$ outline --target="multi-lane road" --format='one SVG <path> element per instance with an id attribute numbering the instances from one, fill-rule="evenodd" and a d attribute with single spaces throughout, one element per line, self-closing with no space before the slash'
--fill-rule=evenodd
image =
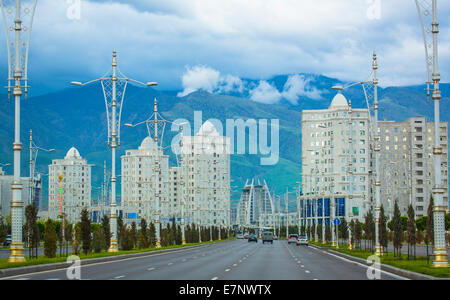
<path id="1" fill-rule="evenodd" d="M 367 266 L 349 261 L 317 248 L 300 246 L 288 245 L 286 241 L 276 241 L 272 244 L 250 243 L 245 240 L 216 243 L 189 249 L 180 249 L 174 252 L 162 253 L 154 253 L 144 257 L 126 259 L 110 262 L 105 262 L 82 266 L 80 274 L 82 280 L 363 280 L 367 279 Z M 67 269 L 59 270 L 28 274 L 4 279 L 30 280 L 67 280 Z M 383 272 L 380 277 L 385 280 L 404 279 L 396 275 Z"/>

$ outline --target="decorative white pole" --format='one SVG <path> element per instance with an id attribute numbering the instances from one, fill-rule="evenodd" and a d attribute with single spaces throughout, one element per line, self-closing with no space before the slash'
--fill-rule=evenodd
<path id="1" fill-rule="evenodd" d="M 111 197 L 110 208 L 111 214 L 110 218 L 111 234 L 111 240 L 108 252 L 118 252 L 117 220 L 118 216 L 116 200 L 116 166 L 115 162 L 116 158 L 116 149 L 120 144 L 120 132 L 121 114 L 127 85 L 129 81 L 146 86 L 154 86 L 158 83 L 150 82 L 145 84 L 141 82 L 127 78 L 117 69 L 117 55 L 116 50 L 113 51 L 112 66 L 112 72 L 109 72 L 101 78 L 90 81 L 86 83 L 75 82 L 71 82 L 72 85 L 79 86 L 84 86 L 99 81 L 101 82 L 104 96 L 107 114 L 108 132 L 108 145 L 110 144 L 112 151 L 112 163 L 111 186 Z"/>
<path id="2" fill-rule="evenodd" d="M 443 153 L 440 138 L 440 108 L 441 92 L 439 88 L 440 76 L 438 69 L 438 42 L 439 24 L 437 20 L 437 0 L 432 0 L 433 20 L 432 24 L 433 42 L 433 71 L 432 78 L 434 85 L 434 89 L 432 95 L 432 99 L 434 100 L 435 118 L 435 129 L 434 133 L 435 145 L 433 152 L 434 156 L 434 176 L 435 184 L 433 189 L 434 209 L 433 207 L 434 229 L 433 267 L 448 267 L 447 253 L 445 232 L 445 214 L 447 206 L 443 201 L 444 187 L 443 189 L 442 182 L 441 157 Z"/>
<path id="3" fill-rule="evenodd" d="M 20 0 L 10 1 L 0 0 L 6 34 L 8 62 L 8 95 L 10 96 L 10 90 L 13 89 L 13 95 L 15 99 L 15 130 L 13 147 L 14 155 L 14 179 L 12 185 L 11 218 L 12 234 L 12 240 L 10 250 L 9 262 L 13 263 L 25 261 L 23 250 L 22 232 L 23 220 L 23 207 L 22 192 L 23 186 L 21 182 L 20 167 L 20 161 L 22 146 L 20 139 L 20 103 L 24 88 L 26 98 L 28 88 L 27 84 L 28 78 L 27 72 L 28 54 L 31 30 L 37 0 L 30 1 L 29 7 L 22 7 Z M 25 39 L 22 38 L 22 32 L 28 33 Z"/>
<path id="4" fill-rule="evenodd" d="M 376 180 L 375 184 L 376 188 L 376 196 L 375 219 L 375 255 L 379 256 L 383 256 L 383 248 L 380 243 L 380 237 L 379 228 L 381 208 L 381 196 L 380 165 L 380 153 L 381 149 L 380 142 L 380 134 L 378 128 L 378 121 L 379 123 L 378 114 L 379 107 L 378 98 L 378 84 L 377 71 L 378 67 L 377 60 L 377 56 L 375 52 L 373 55 L 373 74 L 374 96 L 375 124 L 375 145 L 374 149 L 375 153 L 375 166 Z"/>

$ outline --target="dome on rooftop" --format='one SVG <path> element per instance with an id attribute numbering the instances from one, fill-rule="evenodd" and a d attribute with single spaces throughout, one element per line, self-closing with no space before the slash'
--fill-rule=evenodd
<path id="1" fill-rule="evenodd" d="M 152 138 L 148 136 L 143 140 L 139 149 L 154 149 L 156 147 L 156 143 L 155 142 Z"/>
<path id="2" fill-rule="evenodd" d="M 334 97 L 334 98 L 330 106 L 330 108 L 340 108 L 344 107 L 344 108 L 348 107 L 348 102 L 346 98 L 343 94 L 339 93 Z"/>
<path id="3" fill-rule="evenodd" d="M 76 158 L 81 158 L 81 156 L 78 150 L 74 147 L 72 147 L 67 153 L 65 157 L 65 159 Z"/>

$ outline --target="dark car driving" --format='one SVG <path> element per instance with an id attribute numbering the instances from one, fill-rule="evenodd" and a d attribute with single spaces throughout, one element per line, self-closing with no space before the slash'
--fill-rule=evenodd
<path id="1" fill-rule="evenodd" d="M 257 244 L 258 240 L 258 239 L 256 235 L 254 234 L 250 235 L 248 238 L 248 242 L 256 242 Z"/>

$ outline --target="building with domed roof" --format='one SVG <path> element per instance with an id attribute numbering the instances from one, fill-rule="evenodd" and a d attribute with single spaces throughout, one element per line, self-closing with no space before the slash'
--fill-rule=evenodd
<path id="1" fill-rule="evenodd" d="M 194 222 L 198 225 L 206 227 L 213 226 L 217 227 L 222 226 L 230 226 L 230 139 L 221 135 L 212 122 L 206 121 L 201 127 L 195 136 L 183 136 L 182 159 L 183 164 L 181 168 L 182 176 L 184 182 L 183 193 L 186 205 L 185 212 L 186 223 Z"/>
<path id="2" fill-rule="evenodd" d="M 369 123 L 370 117 L 368 109 L 356 109 L 351 106 L 351 102 L 343 94 L 338 93 L 333 99 L 328 109 L 316 110 L 302 110 L 302 194 L 298 201 L 299 213 L 299 223 L 303 225 L 322 224 L 322 211 L 328 224 L 334 217 L 344 217 L 349 221 L 353 219 L 363 220 L 365 213 L 371 208 L 370 195 L 370 158 Z M 330 218 L 332 201 L 334 197 L 336 205 L 336 216 Z"/>
<path id="3" fill-rule="evenodd" d="M 62 211 L 66 216 L 68 222 L 74 224 L 80 221 L 81 217 L 81 212 L 83 208 L 91 209 L 91 171 L 92 165 L 89 165 L 86 159 L 82 158 L 78 150 L 73 146 L 67 153 L 64 159 L 59 159 L 53 160 L 51 165 L 49 165 L 49 190 L 48 217 L 54 220 L 59 220 Z"/>
<path id="4" fill-rule="evenodd" d="M 121 204 L 124 214 L 123 218 L 125 223 L 130 223 L 135 222 L 138 224 L 142 218 L 148 222 L 152 222 L 158 209 L 158 204 L 161 215 L 161 222 L 165 224 L 164 220 L 169 219 L 169 194 L 168 186 L 169 178 L 169 156 L 164 154 L 162 148 L 154 141 L 152 137 L 148 136 L 142 142 L 137 150 L 127 150 L 125 154 L 121 158 Z M 159 204 L 157 201 L 157 194 L 159 197 Z"/>

